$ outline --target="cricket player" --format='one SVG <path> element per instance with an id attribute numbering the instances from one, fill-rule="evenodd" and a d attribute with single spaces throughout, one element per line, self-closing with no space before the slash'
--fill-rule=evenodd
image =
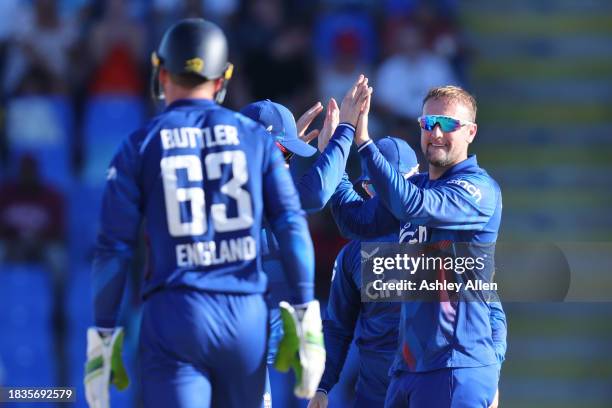
<path id="1" fill-rule="evenodd" d="M 402 223 L 399 241 L 412 243 L 431 242 L 472 243 L 493 246 L 497 238 L 501 217 L 501 194 L 499 186 L 477 163 L 475 155 L 468 155 L 468 147 L 476 135 L 476 100 L 460 87 L 446 86 L 432 89 L 423 100 L 423 115 L 418 119 L 421 127 L 421 148 L 429 166 L 429 171 L 406 180 L 389 164 L 369 137 L 367 130 L 367 108 L 357 126 L 355 141 L 377 193 L 374 199 L 363 202 L 351 199 L 350 194 L 334 196 L 332 208 L 339 219 L 344 234 L 354 237 L 374 237 L 394 232 L 399 219 Z M 489 407 L 496 395 L 501 360 L 505 352 L 505 330 L 492 331 L 491 303 L 482 299 L 468 302 L 403 302 L 399 331 L 399 348 L 390 371 L 392 376 L 384 407 L 471 407 Z"/>
<path id="2" fill-rule="evenodd" d="M 268 310 L 263 296 L 268 281 L 261 267 L 260 234 L 264 215 L 279 243 L 279 254 L 291 290 L 281 307 L 285 334 L 280 347 L 286 364 L 293 365 L 300 374 L 296 389 L 303 399 L 313 396 L 325 362 L 319 306 L 313 296 L 314 252 L 306 221 L 293 183 L 282 156 L 265 130 L 254 121 L 220 106 L 232 73 L 225 35 L 217 25 L 201 19 L 185 19 L 168 28 L 154 57 L 153 93 L 165 96 L 166 109 L 123 142 L 109 167 L 93 269 L 95 327 L 89 328 L 85 380 L 87 402 L 92 407 L 109 407 L 109 382 L 123 389 L 129 383 L 121 362 L 122 329 L 117 326 L 119 307 L 140 224 L 144 220 L 150 248 L 149 270 L 145 274 L 143 293 L 144 303 L 139 346 L 143 400 L 145 407 L 260 407 L 265 379 Z"/>
<path id="3" fill-rule="evenodd" d="M 397 345 L 398 329 L 401 303 L 397 302 L 381 302 L 361 303 L 361 241 L 353 240 L 344 246 L 338 255 L 334 264 L 331 290 L 323 324 L 327 355 L 324 374 L 316 394 L 309 404 L 309 408 L 326 408 L 328 404 L 327 395 L 338 381 L 354 334 L 359 353 L 359 371 L 356 388 L 355 407 L 379 407 L 383 405 L 388 383 L 388 373 Z M 384 137 L 376 143 L 381 152 L 392 166 L 407 179 L 419 170 L 415 153 L 405 141 L 391 137 Z M 364 167 L 361 176 L 356 180 L 356 185 L 360 184 L 368 197 L 374 197 L 376 192 Z M 370 241 L 397 242 L 399 227 L 397 232 Z"/>
<path id="4" fill-rule="evenodd" d="M 327 395 L 338 380 L 351 342 L 354 336 L 359 350 L 360 368 L 356 386 L 355 407 L 383 407 L 390 379 L 388 374 L 397 348 L 401 304 L 397 302 L 383 302 L 361 303 L 361 240 L 353 240 L 342 249 L 335 262 L 331 292 L 323 324 L 327 355 L 325 371 L 316 395 L 309 404 L 309 408 L 326 408 L 328 404 Z M 393 168 L 406 179 L 412 176 L 418 168 L 415 153 L 406 142 L 400 139 L 386 137 L 375 142 L 381 153 Z M 491 303 L 490 320 L 494 338 L 499 339 L 496 349 L 500 349 L 500 364 L 504 357 L 506 325 L 504 313 L 500 303 Z M 376 196 L 375 189 L 364 167 L 361 177 L 356 181 L 362 183 L 364 189 L 371 198 Z M 382 237 L 369 239 L 370 242 L 397 242 L 399 231 L 399 221 L 396 232 Z M 356 194 L 346 177 L 336 191 Z"/>
<path id="5" fill-rule="evenodd" d="M 304 210 L 308 212 L 318 211 L 324 207 L 342 178 L 355 132 L 355 125 L 370 91 L 367 78 L 360 76 L 353 86 L 348 90 L 339 109 L 333 97 L 329 102 L 323 127 L 318 136 L 318 145 L 321 153 L 315 162 L 305 173 L 294 180 Z M 283 153 L 287 166 L 290 166 L 292 155 L 307 157 L 315 153 L 316 149 L 307 143 L 299 135 L 305 135 L 307 127 L 321 110 L 320 104 L 316 104 L 299 119 L 300 129 L 298 130 L 293 115 L 286 107 L 268 100 L 264 100 L 247 105 L 240 111 L 246 116 L 260 123 L 268 130 L 278 149 Z M 270 310 L 270 337 L 268 347 L 268 365 L 274 364 L 277 358 L 278 344 L 283 335 L 283 327 L 280 310 L 277 305 L 285 299 L 289 289 L 282 263 L 278 238 L 264 222 L 261 239 L 262 247 L 263 270 L 268 274 L 269 293 L 267 299 Z M 287 370 L 281 365 L 275 364 L 282 372 Z M 266 400 L 270 398 L 268 390 Z"/>

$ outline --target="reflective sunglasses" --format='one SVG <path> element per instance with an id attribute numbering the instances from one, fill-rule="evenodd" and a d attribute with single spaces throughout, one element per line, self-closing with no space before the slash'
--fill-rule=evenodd
<path id="1" fill-rule="evenodd" d="M 275 141 L 276 146 L 277 146 L 282 153 L 285 161 L 288 164 L 291 159 L 294 155 L 294 153 L 290 151 L 277 141 Z"/>
<path id="2" fill-rule="evenodd" d="M 418 118 L 418 121 L 421 128 L 428 131 L 432 131 L 436 125 L 439 125 L 442 132 L 452 132 L 457 130 L 463 126 L 473 124 L 475 123 L 468 121 L 466 121 L 447 116 L 435 115 L 426 115 Z"/>

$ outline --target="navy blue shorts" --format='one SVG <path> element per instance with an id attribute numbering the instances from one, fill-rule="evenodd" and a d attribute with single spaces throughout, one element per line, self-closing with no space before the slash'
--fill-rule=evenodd
<path id="1" fill-rule="evenodd" d="M 145 407 L 170 407 L 189 408 L 216 407 L 257 408 L 261 406 L 265 388 L 268 321 L 267 307 L 262 295 L 245 295 L 195 291 L 187 289 L 162 290 L 148 298 L 144 305 L 140 337 L 140 362 L 143 398 Z"/>

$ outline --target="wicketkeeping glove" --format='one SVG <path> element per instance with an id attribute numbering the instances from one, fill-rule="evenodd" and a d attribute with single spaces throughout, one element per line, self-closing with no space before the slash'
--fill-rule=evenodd
<path id="1" fill-rule="evenodd" d="M 121 354 L 123 343 L 124 333 L 122 328 L 116 328 L 112 333 L 106 334 L 100 334 L 97 328 L 89 328 L 87 332 L 87 361 L 85 367 L 85 376 L 84 380 L 86 395 L 86 399 L 90 408 L 109 408 L 109 384 L 112 383 L 120 390 L 126 389 L 130 382 L 123 364 Z"/>
<path id="2" fill-rule="evenodd" d="M 291 305 L 286 302 L 280 302 L 281 317 L 283 322 L 284 335 L 280 343 L 274 366 L 280 371 L 285 372 L 292 368 L 295 374 L 296 380 L 294 392 L 297 397 L 309 399 L 314 396 L 324 371 L 326 354 L 324 346 L 319 302 L 314 300 L 303 305 Z"/>

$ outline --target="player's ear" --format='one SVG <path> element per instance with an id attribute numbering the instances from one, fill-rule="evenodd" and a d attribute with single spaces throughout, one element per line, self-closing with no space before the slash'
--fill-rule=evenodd
<path id="1" fill-rule="evenodd" d="M 158 77 L 159 83 L 162 87 L 163 88 L 167 83 L 170 79 L 170 75 L 168 71 L 164 68 L 162 66 L 159 70 Z"/>
<path id="2" fill-rule="evenodd" d="M 469 143 L 472 143 L 476 135 L 477 131 L 477 124 L 473 123 L 475 124 L 472 124 L 468 125 L 468 133 L 466 137 L 466 141 Z"/>
<path id="3" fill-rule="evenodd" d="M 223 87 L 223 82 L 226 80 L 222 77 L 215 80 L 214 81 L 214 93 L 216 93 L 220 91 Z"/>

